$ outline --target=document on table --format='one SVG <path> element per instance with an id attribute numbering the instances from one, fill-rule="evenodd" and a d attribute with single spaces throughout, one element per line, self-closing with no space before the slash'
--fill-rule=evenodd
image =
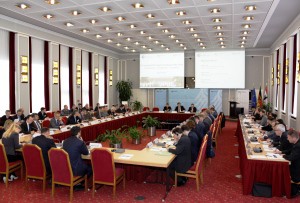
<path id="1" fill-rule="evenodd" d="M 118 157 L 121 159 L 123 159 L 128 160 L 132 158 L 133 156 L 133 154 L 122 154 L 122 155 Z"/>
<path id="2" fill-rule="evenodd" d="M 285 159 L 281 156 L 283 155 L 268 152 L 267 154 L 266 152 L 266 157 L 269 159 Z"/>
<path id="3" fill-rule="evenodd" d="M 250 155 L 251 158 L 258 159 L 266 158 L 266 156 L 264 155 Z"/>
<path id="4" fill-rule="evenodd" d="M 152 151 L 159 152 L 163 151 L 167 151 L 167 149 L 165 148 L 153 147 L 149 150 Z"/>

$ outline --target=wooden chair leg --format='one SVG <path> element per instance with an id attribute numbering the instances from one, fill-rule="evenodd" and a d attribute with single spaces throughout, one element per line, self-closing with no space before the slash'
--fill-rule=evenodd
<path id="1" fill-rule="evenodd" d="M 201 184 L 203 184 L 203 171 L 201 171 L 200 176 Z"/>
<path id="2" fill-rule="evenodd" d="M 116 188 L 116 184 L 114 184 L 113 189 L 113 198 L 115 198 Z"/>
<path id="3" fill-rule="evenodd" d="M 52 197 L 54 197 L 55 189 L 55 185 L 53 181 L 53 178 L 52 181 Z"/>
<path id="4" fill-rule="evenodd" d="M 92 196 L 94 199 L 95 187 L 95 183 L 93 179 L 92 188 Z"/>
<path id="5" fill-rule="evenodd" d="M 8 179 L 9 173 L 6 173 L 5 178 L 6 176 L 6 180 L 5 183 L 7 189 L 8 186 Z"/>
<path id="6" fill-rule="evenodd" d="M 73 184 L 71 184 L 70 189 L 70 202 L 72 202 L 73 196 Z"/>
<path id="7" fill-rule="evenodd" d="M 196 184 L 197 192 L 199 192 L 199 176 L 197 174 L 196 179 Z"/>
<path id="8" fill-rule="evenodd" d="M 175 171 L 175 187 L 177 187 L 177 173 Z"/>
<path id="9" fill-rule="evenodd" d="M 45 192 L 46 186 L 46 176 L 43 180 L 43 194 Z"/>

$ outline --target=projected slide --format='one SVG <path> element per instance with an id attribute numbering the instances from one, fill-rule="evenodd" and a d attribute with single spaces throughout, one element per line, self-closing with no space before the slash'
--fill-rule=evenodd
<path id="1" fill-rule="evenodd" d="M 144 54 L 140 54 L 140 88 L 184 88 L 184 52 L 175 52 L 173 53 L 158 53 Z"/>
<path id="2" fill-rule="evenodd" d="M 245 88 L 245 50 L 240 50 L 236 51 L 234 50 L 232 51 L 215 51 L 201 52 L 199 51 L 195 53 L 195 74 L 196 78 L 195 85 L 196 88 Z"/>

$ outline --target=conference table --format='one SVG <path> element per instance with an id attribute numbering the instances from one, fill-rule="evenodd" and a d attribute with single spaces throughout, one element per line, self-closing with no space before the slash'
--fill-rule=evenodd
<path id="1" fill-rule="evenodd" d="M 290 199 L 291 195 L 291 183 L 289 167 L 290 162 L 282 158 L 282 155 L 274 154 L 271 149 L 268 148 L 266 142 L 259 139 L 257 141 L 252 137 L 259 137 L 260 135 L 257 125 L 253 124 L 249 125 L 250 119 L 240 116 L 238 120 L 236 134 L 238 138 L 239 147 L 240 167 L 242 178 L 243 194 L 246 195 L 252 194 L 252 188 L 255 183 L 264 183 L 272 186 L 272 196 L 280 197 L 285 196 Z M 261 148 L 260 152 L 255 152 L 253 151 Z"/>

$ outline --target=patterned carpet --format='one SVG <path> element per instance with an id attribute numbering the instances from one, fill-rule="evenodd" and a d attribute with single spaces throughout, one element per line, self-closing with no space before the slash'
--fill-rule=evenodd
<path id="1" fill-rule="evenodd" d="M 238 159 L 234 158 L 237 155 L 236 138 L 234 134 L 237 123 L 228 121 L 226 125 L 218 139 L 218 148 L 216 151 L 216 156 L 212 161 L 211 165 L 207 166 L 204 173 L 204 184 L 200 186 L 200 191 L 196 192 L 195 180 L 189 180 L 185 186 L 176 188 L 173 187 L 165 202 L 268 202 L 272 203 L 293 202 L 300 202 L 300 197 L 289 200 L 285 198 L 258 198 L 250 195 L 246 196 L 242 195 L 242 188 L 241 181 L 234 176 L 240 173 Z M 119 202 L 123 203 L 132 202 L 161 202 L 165 189 L 164 185 L 158 184 L 142 183 L 138 183 L 134 181 L 127 181 L 125 191 L 120 184 L 117 188 L 117 195 L 115 199 L 112 198 L 112 188 L 108 186 L 104 186 L 97 190 L 93 199 L 91 191 L 86 192 L 80 191 L 74 192 L 74 198 L 73 202 Z M 33 203 L 52 202 L 61 203 L 69 201 L 69 190 L 64 187 L 57 187 L 55 197 L 51 198 L 51 186 L 47 185 L 46 193 L 42 193 L 41 182 L 38 181 L 34 182 L 30 181 L 27 188 L 23 180 L 17 180 L 8 184 L 10 186 L 6 189 L 2 181 L 0 184 L 0 202 L 6 203 L 23 202 Z M 143 196 L 145 199 L 141 201 L 134 200 L 138 196 Z M 148 180 L 153 178 L 149 176 Z"/>

